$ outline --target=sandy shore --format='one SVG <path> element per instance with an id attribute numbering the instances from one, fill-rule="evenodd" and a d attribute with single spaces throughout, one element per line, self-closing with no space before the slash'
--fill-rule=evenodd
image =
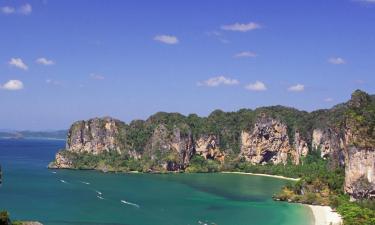
<path id="1" fill-rule="evenodd" d="M 276 175 L 261 174 L 253 173 L 237 172 L 221 172 L 224 173 L 237 174 L 252 175 L 260 176 L 271 177 L 276 178 L 289 180 L 296 181 L 301 180 L 298 178 L 292 178 Z"/>
<path id="2" fill-rule="evenodd" d="M 336 212 L 332 211 L 332 208 L 328 206 L 321 206 L 309 205 L 305 205 L 307 206 L 312 210 L 315 220 L 315 225 L 342 225 L 343 223 L 341 216 Z"/>

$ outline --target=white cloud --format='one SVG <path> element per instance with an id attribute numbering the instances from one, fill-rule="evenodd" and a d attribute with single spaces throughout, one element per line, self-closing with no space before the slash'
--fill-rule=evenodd
<path id="1" fill-rule="evenodd" d="M 223 38 L 223 34 L 221 32 L 217 31 L 213 30 L 215 31 L 206 32 L 206 33 L 208 36 L 213 37 L 220 41 L 221 43 L 225 44 L 230 43 L 230 41 L 224 37 Z"/>
<path id="2" fill-rule="evenodd" d="M 267 89 L 266 85 L 263 82 L 259 81 L 254 82 L 256 83 L 251 83 L 245 86 L 246 89 L 253 91 L 263 91 L 267 90 Z"/>
<path id="3" fill-rule="evenodd" d="M 228 25 L 225 25 L 221 26 L 221 29 L 230 31 L 234 31 L 245 32 L 257 29 L 260 29 L 261 27 L 262 26 L 257 23 L 253 22 L 250 22 L 246 24 L 242 23 L 236 23 Z"/>
<path id="4" fill-rule="evenodd" d="M 222 85 L 235 85 L 239 84 L 239 81 L 235 79 L 228 78 L 224 76 L 219 76 L 210 78 L 209 79 L 202 82 L 198 82 L 198 86 L 202 86 L 215 87 Z"/>
<path id="5" fill-rule="evenodd" d="M 31 5 L 27 3 L 28 4 L 21 5 L 21 6 L 17 8 L 10 6 L 5 6 L 0 8 L 0 12 L 3 14 L 8 14 L 6 15 L 14 14 L 27 15 L 31 14 L 32 10 L 32 6 Z"/>
<path id="6" fill-rule="evenodd" d="M 289 90 L 287 91 L 298 92 L 304 91 L 305 87 L 304 85 L 300 84 L 296 84 L 296 85 L 291 86 L 287 89 Z"/>
<path id="7" fill-rule="evenodd" d="M 327 102 L 331 102 L 335 99 L 329 97 L 327 98 L 325 98 L 324 101 Z"/>
<path id="8" fill-rule="evenodd" d="M 375 0 L 354 0 L 354 1 L 367 4 L 375 4 Z"/>
<path id="9" fill-rule="evenodd" d="M 103 80 L 106 78 L 104 76 L 97 74 L 91 73 L 90 76 L 92 79 L 97 80 Z"/>
<path id="10" fill-rule="evenodd" d="M 242 51 L 244 52 L 240 52 L 234 55 L 235 58 L 253 58 L 257 56 L 256 53 L 248 51 Z"/>
<path id="11" fill-rule="evenodd" d="M 10 65 L 24 70 L 28 70 L 28 66 L 23 62 L 21 58 L 11 58 L 11 60 L 7 63 Z"/>
<path id="12" fill-rule="evenodd" d="M 9 80 L 9 81 L 5 83 L 5 84 L 1 86 L 1 89 L 13 91 L 19 90 L 23 89 L 24 85 L 23 85 L 22 81 L 18 80 Z"/>
<path id="13" fill-rule="evenodd" d="M 44 65 L 54 65 L 55 63 L 55 62 L 46 58 L 42 57 L 40 59 L 39 57 L 36 61 L 36 63 Z"/>
<path id="14" fill-rule="evenodd" d="M 0 8 L 1 13 L 6 14 L 10 14 L 15 13 L 15 8 L 9 6 L 5 6 Z"/>
<path id="15" fill-rule="evenodd" d="M 339 65 L 341 64 L 345 64 L 346 62 L 343 58 L 339 57 L 332 57 L 328 59 L 328 62 L 332 64 Z"/>
<path id="16" fill-rule="evenodd" d="M 179 41 L 177 37 L 176 36 L 168 35 L 157 35 L 153 38 L 156 42 L 157 41 L 167 44 L 173 45 L 179 43 Z"/>
<path id="17" fill-rule="evenodd" d="M 27 3 L 28 4 L 25 4 L 19 7 L 18 9 L 18 13 L 25 15 L 29 15 L 32 11 L 32 7 L 31 5 Z"/>
<path id="18" fill-rule="evenodd" d="M 62 86 L 62 83 L 59 81 L 54 80 L 50 79 L 48 79 L 47 78 L 46 83 L 51 85 Z"/>

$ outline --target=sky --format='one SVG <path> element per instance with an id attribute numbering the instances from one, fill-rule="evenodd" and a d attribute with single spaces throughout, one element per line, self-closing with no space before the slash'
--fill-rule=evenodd
<path id="1" fill-rule="evenodd" d="M 312 1 L 290 0 L 193 0 L 189 1 L 161 0 L 136 0 L 132 1 L 100 0 L 0 0 L 0 129 L 34 130 L 67 129 L 74 121 L 93 117 L 110 116 L 129 122 L 134 119 L 145 119 L 158 111 L 177 112 L 187 115 L 191 113 L 206 116 L 215 109 L 229 111 L 273 105 L 284 105 L 308 111 L 329 107 L 348 100 L 355 89 L 360 89 L 375 95 L 375 0 L 316 0 Z"/>

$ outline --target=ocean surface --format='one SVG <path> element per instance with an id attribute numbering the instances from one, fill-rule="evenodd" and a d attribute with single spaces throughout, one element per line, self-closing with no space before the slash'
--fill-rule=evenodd
<path id="1" fill-rule="evenodd" d="M 65 142 L 60 140 L 8 140 L 2 139 L 0 143 L 0 161 L 3 171 L 3 183 L 0 189 L 0 210 L 5 209 L 10 212 L 12 218 L 28 220 L 37 220 L 47 225 L 204 225 L 313 225 L 312 212 L 304 206 L 272 201 L 271 196 L 279 190 L 288 181 L 269 177 L 233 174 L 170 174 L 166 175 L 146 174 L 106 174 L 94 171 L 53 170 L 47 169 L 48 162 L 52 161 L 57 150 L 64 147 Z"/>

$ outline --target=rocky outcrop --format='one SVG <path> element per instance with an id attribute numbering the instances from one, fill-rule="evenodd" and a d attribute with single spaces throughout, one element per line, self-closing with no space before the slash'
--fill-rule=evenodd
<path id="1" fill-rule="evenodd" d="M 54 162 L 50 163 L 49 168 L 53 168 L 68 169 L 73 167 L 73 163 L 71 159 L 64 156 L 63 152 L 58 152 L 55 157 L 55 158 Z"/>
<path id="2" fill-rule="evenodd" d="M 104 152 L 115 151 L 119 153 L 124 149 L 124 145 L 121 139 L 124 134 L 124 123 L 118 120 L 108 117 L 104 118 L 96 118 L 85 121 L 79 121 L 74 123 L 71 127 L 68 133 L 67 137 L 66 150 L 75 152 L 80 153 L 84 152 L 89 153 L 96 155 Z"/>
<path id="3" fill-rule="evenodd" d="M 350 194 L 353 199 L 371 198 L 375 198 L 375 110 L 375 103 L 371 101 L 370 96 L 364 92 L 356 91 L 352 95 L 349 105 L 348 115 L 346 119 L 345 140 L 345 151 L 346 155 L 345 168 L 345 183 L 344 188 L 346 193 Z"/>
<path id="4" fill-rule="evenodd" d="M 351 195 L 354 199 L 371 198 L 375 198 L 375 151 L 372 149 L 359 149 L 354 146 L 350 146 L 352 147 L 348 147 L 348 156 L 347 163 L 345 169 L 345 192 Z"/>
<path id="5" fill-rule="evenodd" d="M 180 129 L 176 127 L 171 131 L 167 129 L 165 125 L 159 124 L 154 130 L 149 142 L 149 143 L 146 147 L 146 153 L 150 156 L 152 160 L 165 160 L 162 162 L 164 168 L 170 171 L 176 171 L 174 170 L 184 169 L 189 163 L 190 159 L 193 155 L 195 151 L 192 136 L 190 132 L 185 134 L 182 133 Z"/>
<path id="6" fill-rule="evenodd" d="M 310 151 L 320 149 L 322 158 L 329 158 L 333 168 L 346 165 L 345 190 L 354 197 L 371 196 L 374 190 L 375 180 L 374 176 L 375 124 L 375 102 L 366 93 L 356 90 L 348 103 L 340 104 L 329 110 L 320 110 L 310 113 L 280 106 L 266 107 L 254 110 L 243 109 L 236 112 L 226 113 L 220 110 L 216 110 L 207 117 L 200 117 L 194 114 L 186 116 L 176 113 L 157 113 L 145 121 L 141 120 L 133 121 L 128 125 L 118 120 L 108 117 L 104 118 L 96 118 L 85 121 L 79 121 L 73 124 L 68 132 L 66 149 L 58 153 L 52 167 L 61 168 L 94 168 L 110 166 L 114 171 L 118 168 L 133 169 L 132 165 L 141 162 L 147 164 L 144 169 L 142 164 L 142 171 L 149 169 L 179 171 L 188 167 L 194 154 L 199 155 L 208 160 L 215 160 L 224 163 L 226 158 L 232 160 L 243 159 L 253 164 L 285 164 L 289 162 L 296 164 L 302 163 L 302 158 L 308 155 Z M 197 158 L 196 162 L 204 164 L 204 160 Z M 79 154 L 89 154 L 86 159 Z M 88 157 L 91 164 L 86 167 Z M 117 165 L 109 165 L 114 161 Z M 82 160 L 77 165 L 76 160 Z M 97 158 L 89 156 L 101 156 Z"/>
<path id="7" fill-rule="evenodd" d="M 225 156 L 224 152 L 221 151 L 219 147 L 219 140 L 217 136 L 213 135 L 202 135 L 195 143 L 195 150 L 197 154 L 201 155 L 206 159 L 212 159 L 220 161 L 222 163 L 224 162 Z"/>
<path id="8" fill-rule="evenodd" d="M 299 131 L 296 131 L 294 135 L 294 148 L 292 152 L 293 154 L 294 162 L 297 166 L 298 165 L 301 163 L 301 157 L 306 157 L 309 152 L 308 144 L 304 139 L 300 133 Z"/>
<path id="9" fill-rule="evenodd" d="M 323 158 L 327 158 L 333 153 L 342 151 L 343 147 L 343 141 L 339 136 L 339 135 L 331 130 L 332 129 L 326 128 L 328 129 L 315 129 L 313 130 L 312 141 L 312 146 L 313 150 L 320 150 L 322 159 Z"/>
<path id="10" fill-rule="evenodd" d="M 279 121 L 274 119 L 268 118 L 263 117 L 258 120 L 251 131 L 242 131 L 241 136 L 241 155 L 248 161 L 254 164 L 260 164 L 270 162 L 277 164 L 281 163 L 286 164 L 288 155 L 291 149 L 289 142 L 289 138 L 287 132 L 287 126 Z"/>
<path id="11" fill-rule="evenodd" d="M 312 151 L 320 151 L 321 157 L 325 159 L 330 158 L 331 160 L 331 167 L 344 166 L 345 162 L 345 155 L 344 150 L 345 144 L 342 136 L 330 128 L 323 129 L 314 129 L 312 136 Z"/>

